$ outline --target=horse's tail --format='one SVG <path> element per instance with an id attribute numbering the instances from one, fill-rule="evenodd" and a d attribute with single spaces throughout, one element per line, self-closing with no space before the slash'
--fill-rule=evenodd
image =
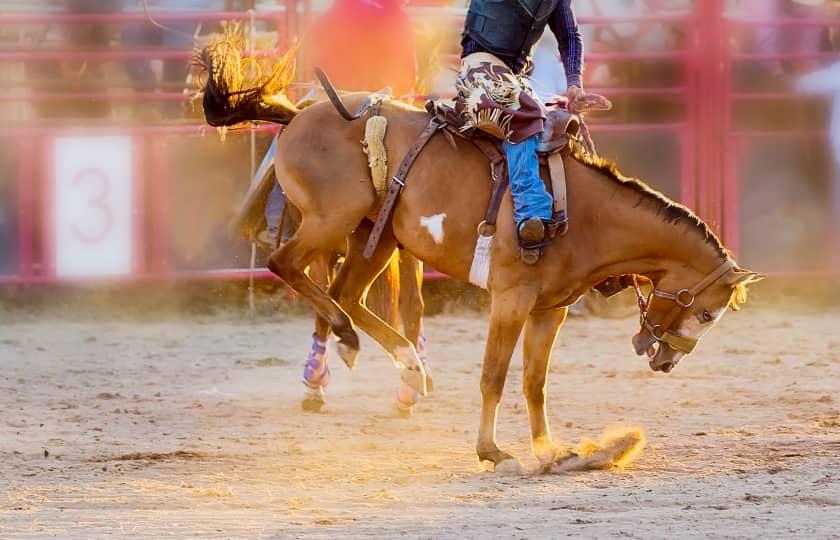
<path id="1" fill-rule="evenodd" d="M 396 328 L 399 323 L 399 311 L 398 306 L 400 290 L 400 267 L 399 256 L 395 253 L 382 273 L 372 284 L 365 300 L 365 305 L 380 318 L 391 326 Z"/>
<path id="2" fill-rule="evenodd" d="M 260 120 L 287 125 L 299 111 L 283 93 L 294 78 L 296 46 L 280 58 L 269 63 L 261 61 L 254 57 L 243 58 L 245 39 L 238 25 L 231 25 L 226 28 L 224 35 L 197 53 L 194 62 L 204 73 L 203 92 L 203 109 L 207 123 L 215 127 L 236 125 L 243 122 Z"/>

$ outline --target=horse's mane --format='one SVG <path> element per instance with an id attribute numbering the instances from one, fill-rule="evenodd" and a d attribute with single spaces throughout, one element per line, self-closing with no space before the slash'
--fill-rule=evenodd
<path id="1" fill-rule="evenodd" d="M 687 222 L 703 235 L 706 243 L 713 248 L 721 257 L 728 257 L 729 253 L 715 234 L 702 219 L 686 207 L 670 199 L 660 192 L 653 189 L 640 179 L 624 176 L 618 169 L 615 163 L 596 155 L 596 156 L 586 153 L 578 145 L 573 145 L 572 156 L 580 163 L 603 174 L 620 185 L 638 193 L 641 197 L 654 203 L 656 207 L 657 214 L 661 216 L 664 222 L 671 223 Z"/>

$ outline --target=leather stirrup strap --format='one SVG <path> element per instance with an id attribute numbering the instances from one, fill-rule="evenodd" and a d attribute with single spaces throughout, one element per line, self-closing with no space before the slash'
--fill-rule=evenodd
<path id="1" fill-rule="evenodd" d="M 553 204 L 554 218 L 561 224 L 567 223 L 568 217 L 567 184 L 565 169 L 563 158 L 563 152 L 557 152 L 548 156 L 548 162 L 552 186 Z"/>
<path id="2" fill-rule="evenodd" d="M 385 227 L 389 221 L 398 198 L 405 185 L 406 178 L 417 157 L 435 133 L 445 125 L 432 118 L 421 133 L 418 139 L 409 150 L 405 156 L 392 180 L 369 237 L 363 254 L 364 258 L 369 259 L 373 256 Z"/>
<path id="3" fill-rule="evenodd" d="M 509 182 L 509 178 L 507 170 L 505 157 L 499 150 L 496 142 L 490 139 L 483 137 L 477 137 L 471 140 L 479 150 L 487 157 L 491 164 L 493 183 L 490 201 L 485 215 L 484 224 L 494 229 L 496 224 L 499 211 L 504 194 L 507 189 Z"/>

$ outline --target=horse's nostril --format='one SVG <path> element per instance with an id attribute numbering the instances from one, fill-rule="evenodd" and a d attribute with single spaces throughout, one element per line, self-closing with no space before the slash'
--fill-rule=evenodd
<path id="1" fill-rule="evenodd" d="M 669 362 L 667 363 L 666 363 L 661 366 L 661 370 L 665 373 L 669 373 L 673 368 L 674 364 Z"/>

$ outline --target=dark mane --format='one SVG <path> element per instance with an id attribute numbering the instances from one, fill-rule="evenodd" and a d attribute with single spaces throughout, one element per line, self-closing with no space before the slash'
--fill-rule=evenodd
<path id="1" fill-rule="evenodd" d="M 602 173 L 619 184 L 639 194 L 642 198 L 655 204 L 657 214 L 661 216 L 664 222 L 673 223 L 685 222 L 690 224 L 703 235 L 707 244 L 712 247 L 723 257 L 728 257 L 729 253 L 715 234 L 699 217 L 686 207 L 670 199 L 661 193 L 653 189 L 641 180 L 624 176 L 614 163 L 599 156 L 591 156 L 575 145 L 572 154 L 577 161 L 586 166 Z"/>

